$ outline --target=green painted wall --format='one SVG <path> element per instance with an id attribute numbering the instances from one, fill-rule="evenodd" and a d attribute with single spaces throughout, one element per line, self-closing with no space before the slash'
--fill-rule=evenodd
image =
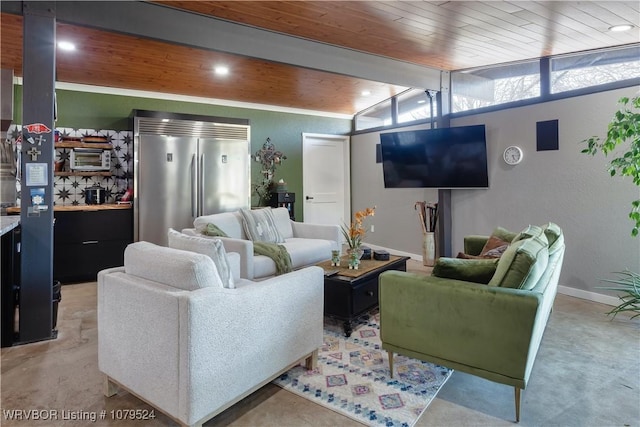
<path id="1" fill-rule="evenodd" d="M 267 137 L 287 156 L 287 160 L 276 170 L 275 180 L 283 179 L 287 182 L 289 191 L 296 193 L 295 215 L 297 220 L 302 220 L 302 133 L 317 133 L 346 135 L 351 132 L 351 120 L 299 114 L 285 113 L 253 109 L 125 96 L 100 94 L 65 90 L 57 90 L 58 119 L 55 126 L 88 129 L 132 130 L 131 114 L 134 109 L 217 116 L 222 117 L 249 119 L 251 127 L 251 154 L 261 148 Z M 19 124 L 22 116 L 22 87 L 16 84 L 14 117 Z M 258 183 L 261 179 L 259 163 L 252 162 L 252 183 Z"/>

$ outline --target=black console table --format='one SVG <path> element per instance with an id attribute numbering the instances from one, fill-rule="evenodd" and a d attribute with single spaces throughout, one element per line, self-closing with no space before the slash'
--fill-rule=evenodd
<path id="1" fill-rule="evenodd" d="M 287 192 L 272 192 L 270 199 L 270 207 L 274 208 L 283 207 L 288 209 L 291 220 L 295 220 L 294 213 L 295 193 Z"/>

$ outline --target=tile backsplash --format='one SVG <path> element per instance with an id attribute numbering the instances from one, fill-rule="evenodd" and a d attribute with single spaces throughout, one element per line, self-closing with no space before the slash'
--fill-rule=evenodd
<path id="1" fill-rule="evenodd" d="M 116 197 L 122 195 L 128 188 L 133 186 L 133 131 L 127 131 L 62 128 L 56 128 L 61 137 L 101 136 L 106 138 L 108 143 L 112 145 L 111 156 L 111 176 L 54 176 L 54 192 L 53 197 L 54 205 L 79 205 L 85 203 L 84 189 L 98 185 L 105 189 L 105 203 L 116 203 Z M 69 164 L 70 148 L 56 148 L 55 157 L 56 161 L 64 160 L 63 171 L 69 171 Z M 11 125 L 7 133 L 7 139 L 15 148 L 21 131 L 21 125 Z M 20 172 L 18 172 L 18 182 L 20 179 Z"/>

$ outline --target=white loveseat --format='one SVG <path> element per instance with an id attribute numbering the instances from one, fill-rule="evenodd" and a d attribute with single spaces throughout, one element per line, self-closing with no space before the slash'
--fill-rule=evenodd
<path id="1" fill-rule="evenodd" d="M 130 244 L 125 251 L 124 266 L 101 271 L 98 275 L 98 315 L 99 369 L 105 376 L 105 394 L 110 397 L 120 388 L 124 388 L 183 425 L 200 425 L 306 358 L 308 368 L 314 367 L 317 360 L 317 349 L 323 344 L 323 271 L 318 267 L 310 267 L 269 279 L 258 283 L 238 278 L 237 254 L 228 254 L 234 278 L 234 288 L 224 288 L 211 257 L 204 254 L 163 247 L 146 242 Z"/>
<path id="2" fill-rule="evenodd" d="M 332 250 L 340 250 L 339 244 L 341 240 L 340 229 L 338 225 L 326 225 L 303 223 L 290 220 L 289 213 L 286 208 L 276 208 L 272 210 L 276 228 L 285 241 L 281 244 L 287 249 L 294 269 L 315 264 L 330 259 Z M 240 277 L 254 280 L 274 276 L 276 272 L 276 266 L 273 260 L 263 255 L 254 255 L 253 242 L 248 238 L 243 225 L 243 218 L 240 212 L 221 213 L 198 217 L 194 222 L 194 228 L 181 230 L 185 234 L 202 236 L 202 231 L 210 224 L 214 224 L 229 237 L 216 237 L 223 241 L 226 252 L 235 252 L 240 254 Z"/>

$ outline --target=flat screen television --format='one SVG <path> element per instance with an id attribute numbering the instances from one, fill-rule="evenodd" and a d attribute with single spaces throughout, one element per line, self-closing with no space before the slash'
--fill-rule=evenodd
<path id="1" fill-rule="evenodd" d="M 488 176 L 485 125 L 469 126 L 393 132 L 380 134 L 384 181 L 385 188 L 488 188 Z"/>

